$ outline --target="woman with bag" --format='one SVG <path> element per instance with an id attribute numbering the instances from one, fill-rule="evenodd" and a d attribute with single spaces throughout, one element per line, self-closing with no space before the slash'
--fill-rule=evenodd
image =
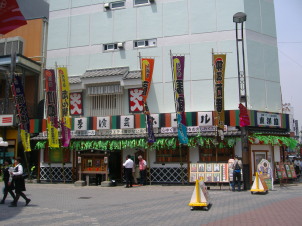
<path id="1" fill-rule="evenodd" d="M 16 196 L 14 200 L 9 207 L 16 207 L 20 196 L 26 201 L 26 205 L 25 203 L 26 207 L 32 199 L 27 198 L 23 191 L 26 191 L 25 184 L 25 180 L 23 177 L 23 167 L 21 163 L 21 159 L 22 158 L 18 157 L 15 159 L 16 165 L 13 172 L 11 172 L 11 174 L 13 177 L 13 184 L 14 182 Z"/>

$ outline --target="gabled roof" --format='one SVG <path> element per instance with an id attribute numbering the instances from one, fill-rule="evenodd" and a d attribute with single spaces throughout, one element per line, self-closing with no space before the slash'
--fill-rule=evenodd
<path id="1" fill-rule="evenodd" d="M 128 71 L 130 72 L 123 77 L 124 81 L 126 79 L 134 79 L 141 78 L 141 70 L 138 70 L 134 71 Z"/>
<path id="2" fill-rule="evenodd" d="M 110 68 L 100 69 L 86 70 L 86 72 L 80 77 L 82 78 L 86 78 L 103 77 L 109 76 L 126 75 L 128 73 L 129 69 L 129 67 L 118 67 L 114 68 Z"/>
<path id="3" fill-rule="evenodd" d="M 68 76 L 69 84 L 74 84 L 81 83 L 81 81 L 80 76 L 70 76 L 69 78 Z"/>

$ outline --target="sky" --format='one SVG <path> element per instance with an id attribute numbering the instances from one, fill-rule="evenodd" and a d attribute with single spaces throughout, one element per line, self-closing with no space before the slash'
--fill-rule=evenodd
<path id="1" fill-rule="evenodd" d="M 280 78 L 283 104 L 286 103 L 290 103 L 293 108 L 293 115 L 295 120 L 299 120 L 299 125 L 300 131 L 302 124 L 302 100 L 301 96 L 302 86 L 302 61 L 300 61 L 300 56 L 302 52 L 302 0 L 274 0 L 278 47 L 279 62 Z"/>

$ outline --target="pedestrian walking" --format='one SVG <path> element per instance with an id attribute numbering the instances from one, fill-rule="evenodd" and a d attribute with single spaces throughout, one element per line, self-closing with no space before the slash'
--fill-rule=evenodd
<path id="1" fill-rule="evenodd" d="M 140 185 L 146 185 L 146 181 L 147 169 L 146 171 L 147 167 L 147 164 L 145 160 L 143 159 L 141 155 L 139 155 L 138 158 L 139 162 L 140 178 Z"/>
<path id="2" fill-rule="evenodd" d="M 15 199 L 15 195 L 13 191 L 14 187 L 12 181 L 12 176 L 11 176 L 9 171 L 10 169 L 10 165 L 12 164 L 11 159 L 6 159 L 4 162 L 5 169 L 4 167 L 3 172 L 3 178 L 4 184 L 3 197 L 1 201 L 0 200 L 0 204 L 4 204 L 8 193 L 12 196 L 13 199 Z"/>
<path id="3" fill-rule="evenodd" d="M 27 198 L 23 191 L 26 191 L 25 183 L 25 179 L 23 177 L 23 167 L 21 163 L 21 159 L 22 158 L 19 157 L 15 158 L 15 163 L 17 164 L 14 169 L 12 173 L 11 171 L 11 175 L 13 176 L 13 181 L 15 189 L 16 196 L 14 200 L 9 207 L 16 207 L 20 196 L 25 200 L 26 204 L 25 204 L 26 206 L 30 203 L 31 199 Z"/>
<path id="4" fill-rule="evenodd" d="M 133 187 L 132 186 L 132 172 L 134 163 L 133 160 L 132 160 L 130 155 L 127 155 L 126 157 L 126 161 L 123 163 L 125 175 L 126 183 L 125 188 Z"/>
<path id="5" fill-rule="evenodd" d="M 234 159 L 234 162 L 232 166 L 233 172 L 233 178 L 232 191 L 235 191 L 236 181 L 238 185 L 238 191 L 241 191 L 241 173 L 242 165 L 242 161 L 238 159 L 238 158 L 237 154 Z"/>

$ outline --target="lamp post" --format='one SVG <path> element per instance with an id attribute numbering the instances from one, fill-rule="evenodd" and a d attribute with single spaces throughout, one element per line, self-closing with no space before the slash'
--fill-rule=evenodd
<path id="1" fill-rule="evenodd" d="M 238 75 L 239 101 L 242 104 L 247 108 L 247 99 L 246 80 L 245 59 L 244 44 L 243 25 L 247 18 L 246 14 L 242 12 L 237 12 L 239 13 L 234 14 L 233 19 L 234 24 L 235 22 L 236 36 L 237 61 Z M 241 127 L 241 138 L 242 154 L 243 170 L 243 174 L 244 190 L 250 190 L 250 168 L 249 164 L 250 155 L 249 157 L 248 138 L 248 131 L 246 127 Z M 240 30 L 237 28 L 241 26 Z"/>

